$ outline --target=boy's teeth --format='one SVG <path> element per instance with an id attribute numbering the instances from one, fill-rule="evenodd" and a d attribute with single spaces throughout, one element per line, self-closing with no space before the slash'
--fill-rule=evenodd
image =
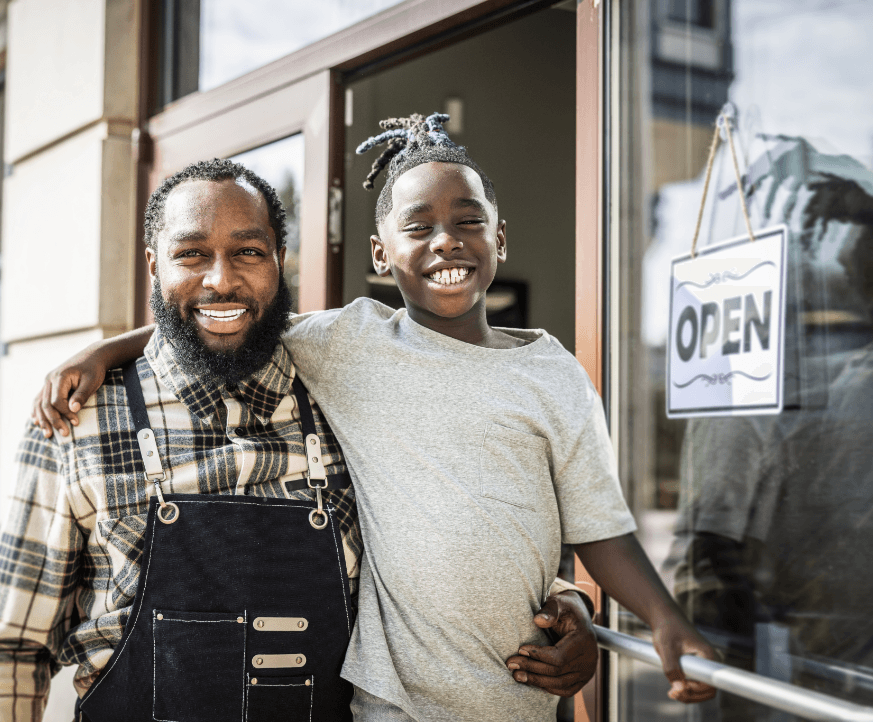
<path id="1" fill-rule="evenodd" d="M 469 268 L 458 267 L 456 268 L 448 269 L 444 269 L 437 271 L 430 276 L 431 280 L 444 285 L 448 285 L 460 282 L 469 274 Z"/>
<path id="2" fill-rule="evenodd" d="M 201 309 L 197 310 L 203 315 L 218 321 L 227 322 L 234 320 L 240 317 L 248 309 L 236 309 L 224 311 Z"/>

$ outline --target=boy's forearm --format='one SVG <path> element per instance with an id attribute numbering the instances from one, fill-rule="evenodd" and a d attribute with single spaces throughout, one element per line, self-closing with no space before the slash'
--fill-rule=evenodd
<path id="1" fill-rule="evenodd" d="M 678 617 L 685 622 L 685 616 L 669 593 L 634 535 L 629 534 L 607 540 L 575 545 L 575 551 L 586 570 L 605 592 L 652 627 L 668 617 Z"/>
<path id="2" fill-rule="evenodd" d="M 155 324 L 147 326 L 124 333 L 114 337 L 97 342 L 93 347 L 100 356 L 107 368 L 115 368 L 142 355 L 147 344 L 155 329 Z"/>

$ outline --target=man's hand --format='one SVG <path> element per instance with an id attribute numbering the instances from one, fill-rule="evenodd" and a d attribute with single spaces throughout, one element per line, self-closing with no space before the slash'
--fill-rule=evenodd
<path id="1" fill-rule="evenodd" d="M 41 428 L 46 438 L 52 437 L 53 429 L 65 437 L 70 433 L 68 423 L 76 426 L 79 422 L 77 414 L 86 400 L 97 390 L 104 381 L 107 369 L 99 351 L 92 346 L 77 354 L 50 372 L 46 377 L 43 387 L 34 399 L 31 417 L 34 424 Z"/>
<path id="2" fill-rule="evenodd" d="M 534 617 L 534 621 L 540 628 L 551 630 L 558 639 L 553 646 L 523 645 L 517 655 L 509 658 L 507 664 L 517 682 L 539 687 L 552 694 L 569 697 L 578 692 L 593 675 L 597 667 L 598 647 L 590 615 L 587 608 L 579 594 L 573 591 L 565 591 L 549 597 L 544 605 Z"/>

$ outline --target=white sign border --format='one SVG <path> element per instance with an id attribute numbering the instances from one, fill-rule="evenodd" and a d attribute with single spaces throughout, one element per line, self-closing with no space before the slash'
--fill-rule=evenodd
<path id="1" fill-rule="evenodd" d="M 778 308 L 779 314 L 779 352 L 777 356 L 777 399 L 776 403 L 751 406 L 741 406 L 686 408 L 680 411 L 674 411 L 670 409 L 671 354 L 674 330 L 673 326 L 674 270 L 677 263 L 693 260 L 690 252 L 673 258 L 671 262 L 668 331 L 666 347 L 665 402 L 666 417 L 672 419 L 712 417 L 767 415 L 776 415 L 782 413 L 784 406 L 784 364 L 785 338 L 785 303 L 787 279 L 788 228 L 784 223 L 754 232 L 756 241 L 778 234 L 782 235 L 781 261 L 782 265 L 782 274 Z M 696 257 L 704 256 L 720 250 L 738 245 L 754 243 L 747 233 L 722 242 L 707 246 L 697 251 Z"/>

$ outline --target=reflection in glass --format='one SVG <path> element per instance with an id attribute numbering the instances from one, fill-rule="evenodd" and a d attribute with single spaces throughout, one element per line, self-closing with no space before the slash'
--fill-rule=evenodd
<path id="1" fill-rule="evenodd" d="M 298 308 L 299 284 L 300 214 L 300 200 L 303 187 L 304 153 L 304 138 L 302 134 L 298 134 L 234 156 L 232 160 L 242 164 L 263 178 L 275 188 L 285 208 L 286 214 L 286 241 L 285 278 L 292 295 L 292 310 L 296 312 Z"/>
<path id="2" fill-rule="evenodd" d="M 199 90 L 208 90 L 266 64 L 340 30 L 346 28 L 399 2 L 399 0 L 320 0 L 316 2 L 306 2 L 299 0 L 250 0 L 246 2 L 231 0 L 200 0 L 200 49 Z"/>
<path id="3" fill-rule="evenodd" d="M 866 551 L 873 546 L 873 169 L 873 66 L 868 60 L 873 4 L 846 0 L 724 0 L 708 2 L 637 0 L 631 12 L 651 22 L 650 33 L 634 37 L 633 22 L 624 22 L 623 61 L 631 79 L 622 90 L 622 118 L 630 138 L 622 154 L 624 247 L 620 253 L 624 288 L 642 289 L 622 312 L 620 415 L 620 461 L 645 547 L 690 617 L 734 666 L 873 706 L 873 566 Z M 734 105 L 743 187 L 755 229 L 785 222 L 789 231 L 786 333 L 785 409 L 781 415 L 669 420 L 665 416 L 664 367 L 670 259 L 688 252 L 697 217 L 707 154 L 716 115 L 727 100 Z M 623 659 L 619 669 L 620 718 L 637 721 L 687 719 L 788 721 L 795 718 L 722 693 L 713 702 L 687 709 L 668 701 L 661 672 Z M 700 237 L 705 245 L 745 234 L 729 150 L 723 144 L 717 155 Z M 646 635 L 630 615 L 620 613 L 619 628 Z M 645 62 L 649 73 L 632 72 Z"/>

